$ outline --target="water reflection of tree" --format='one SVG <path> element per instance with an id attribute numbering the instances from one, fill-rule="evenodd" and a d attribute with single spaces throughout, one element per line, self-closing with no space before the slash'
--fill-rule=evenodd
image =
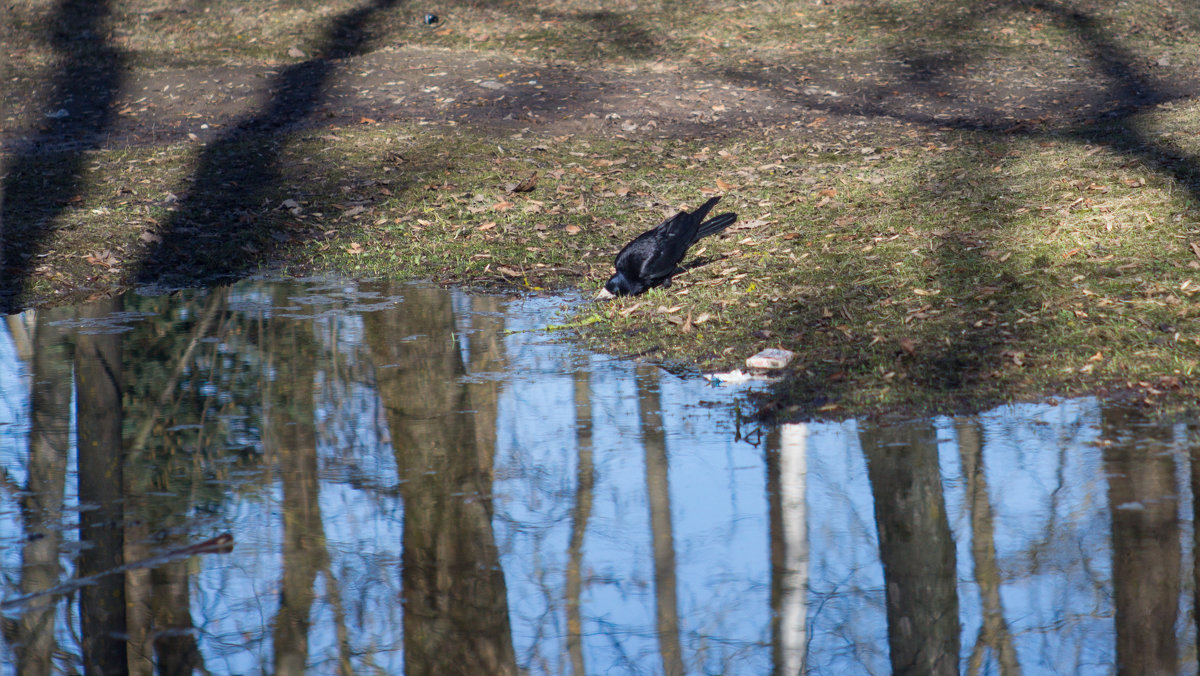
<path id="1" fill-rule="evenodd" d="M 1151 424 L 1140 410 L 1107 405 L 1101 411 L 1102 439 L 1112 521 L 1113 584 L 1115 607 L 1118 671 L 1124 674 L 1166 675 L 1179 672 L 1176 631 L 1181 584 L 1181 525 L 1179 517 L 1175 456 L 1171 453 L 1172 429 L 1163 423 Z"/>
<path id="2" fill-rule="evenodd" d="M 971 550 L 974 567 L 974 578 L 980 592 L 982 609 L 982 626 L 968 660 L 968 674 L 978 674 L 982 671 L 986 650 L 993 650 L 999 665 L 999 671 L 1002 676 L 1013 676 L 1021 672 L 1011 632 L 1006 621 L 1001 596 L 1002 577 L 996 554 L 994 517 L 984 470 L 983 432 L 976 418 L 961 418 L 956 423 L 959 451 L 966 488 L 971 527 Z"/>
<path id="3" fill-rule="evenodd" d="M 784 675 L 805 673 L 807 654 L 807 599 L 809 580 L 809 551 L 806 494 L 807 488 L 807 424 L 790 424 L 782 426 L 768 435 L 766 461 L 770 524 L 772 635 L 774 673 Z"/>
<path id="4" fill-rule="evenodd" d="M 947 518 L 938 461 L 936 431 L 930 422 L 882 427 L 867 423 L 860 426 L 860 443 L 866 457 L 878 528 L 880 557 L 885 579 L 889 649 L 894 674 L 958 674 L 960 630 L 954 543 Z"/>
<path id="5" fill-rule="evenodd" d="M 677 597 L 676 564 L 669 484 L 669 464 L 667 456 L 657 366 L 639 366 L 637 378 L 641 435 L 645 456 L 645 466 L 655 573 L 656 625 L 663 670 L 667 676 L 683 675 L 684 671 L 679 632 L 680 628 Z"/>
<path id="6" fill-rule="evenodd" d="M 315 427 L 314 384 L 316 368 L 316 350 L 311 322 L 275 316 L 263 329 L 261 343 L 266 369 L 272 376 L 262 382 L 265 406 L 263 425 L 263 451 L 273 466 L 279 466 L 282 486 L 282 570 L 279 606 L 273 629 L 274 669 L 277 674 L 304 674 L 309 664 L 309 628 L 318 573 L 327 568 L 328 556 L 320 509 L 318 464 Z M 275 285 L 272 289 L 272 307 L 285 307 L 293 288 L 287 285 Z M 336 590 L 336 580 L 326 579 L 326 590 Z"/>
<path id="7" fill-rule="evenodd" d="M 72 393 L 72 349 L 69 332 L 55 324 L 66 317 L 67 310 L 39 311 L 23 358 L 30 363 L 31 381 L 29 447 L 25 493 L 21 503 L 23 528 L 26 538 L 22 548 L 20 590 L 25 595 L 49 589 L 58 583 L 63 572 L 59 559 L 64 530 L 63 509 L 70 438 L 70 405 Z M 55 630 L 56 604 L 47 601 L 30 609 L 17 621 L 16 651 L 18 659 L 17 670 L 21 675 L 38 676 L 53 673 L 57 639 Z"/>
<path id="8" fill-rule="evenodd" d="M 79 518 L 80 541 L 87 543 L 79 558 L 78 571 L 81 576 L 100 575 L 97 581 L 80 589 L 80 629 L 85 674 L 123 673 L 128 670 L 126 650 L 126 600 L 124 575 L 102 574 L 123 565 L 124 559 L 125 483 L 122 438 L 122 346 L 120 333 L 104 332 L 78 335 L 75 353 L 75 371 L 79 501 L 94 508 L 81 511 Z M 121 298 L 112 298 L 81 306 L 79 313 L 83 320 L 109 316 L 121 308 Z"/>
<path id="9" fill-rule="evenodd" d="M 593 427 L 591 407 L 590 376 L 585 359 L 578 359 L 574 365 L 573 392 L 575 415 L 576 446 L 578 455 L 575 500 L 571 520 L 571 533 L 568 548 L 568 557 L 564 591 L 566 604 L 567 628 L 567 652 L 574 676 L 586 675 L 583 647 L 582 590 L 583 544 L 594 501 L 595 470 L 593 454 Z"/>
<path id="10" fill-rule="evenodd" d="M 470 673 L 503 675 L 517 673 L 508 612 L 505 583 L 492 528 L 492 498 L 494 439 L 484 429 L 495 430 L 496 389 L 465 385 L 462 351 L 455 337 L 455 316 L 449 296 L 440 290 L 407 288 L 403 307 L 370 313 L 365 318 L 366 341 L 376 368 L 378 389 L 388 420 L 405 505 L 402 571 L 406 670 L 411 673 Z M 470 340 L 472 345 L 499 345 L 498 325 L 485 324 Z"/>

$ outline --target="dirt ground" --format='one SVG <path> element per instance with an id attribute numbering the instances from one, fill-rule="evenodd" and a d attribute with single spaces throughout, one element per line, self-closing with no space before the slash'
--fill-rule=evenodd
<path id="1" fill-rule="evenodd" d="M 674 53 L 669 30 L 637 25 L 597 27 L 597 36 L 615 32 L 633 58 L 577 60 L 516 55 L 519 37 L 495 46 L 439 45 L 439 34 L 487 27 L 462 25 L 479 17 L 456 17 L 452 4 L 433 27 L 381 0 L 333 16 L 307 50 L 279 42 L 268 57 L 220 56 L 183 52 L 173 64 L 132 58 L 116 46 L 132 39 L 102 41 L 90 31 L 107 30 L 112 17 L 72 10 L 73 3 L 30 3 L 29 17 L 55 10 L 66 48 L 55 57 L 20 43 L 22 31 L 11 33 L 4 47 L 14 58 L 4 69 L 3 146 L 6 154 L 86 147 L 115 147 L 209 141 L 248 120 L 273 128 L 336 127 L 366 123 L 441 122 L 505 131 L 527 128 L 548 134 L 611 134 L 634 138 L 712 138 L 771 128 L 794 129 L 832 141 L 881 125 L 987 130 L 1009 134 L 1062 132 L 1124 117 L 1146 107 L 1195 95 L 1200 78 L 1191 62 L 1126 51 L 1099 27 L 1097 18 L 1068 3 L 969 2 L 972 12 L 927 18 L 930 35 L 894 45 L 905 28 L 879 29 L 875 49 L 848 50 L 837 45 L 837 20 L 814 35 L 801 23 L 790 47 L 804 46 L 803 59 L 788 60 L 789 49 L 748 42 L 743 50 L 713 44 L 710 54 Z M 965 31 L 1005 13 L 1023 14 L 1072 34 L 1068 49 L 1032 37 L 1019 48 L 984 55 L 980 46 L 937 37 L 947 30 Z M 707 10 L 735 25 L 747 15 L 767 19 L 793 3 L 752 3 Z M 147 6 L 142 13 L 123 11 L 170 33 L 174 20 L 199 10 Z M 574 1 L 568 17 L 618 17 Z M 374 21 L 384 25 L 381 36 L 369 36 Z M 843 41 L 855 42 L 855 29 L 846 29 Z M 824 51 L 807 43 L 831 40 Z M 827 10 L 813 21 L 837 14 Z"/>

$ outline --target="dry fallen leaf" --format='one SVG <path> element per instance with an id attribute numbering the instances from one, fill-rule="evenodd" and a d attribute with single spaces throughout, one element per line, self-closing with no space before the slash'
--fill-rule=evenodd
<path id="1" fill-rule="evenodd" d="M 509 193 L 518 193 L 529 192 L 533 190 L 538 182 L 539 174 L 535 170 L 529 177 L 522 181 L 505 187 Z"/>
<path id="2" fill-rule="evenodd" d="M 735 186 L 719 178 L 716 181 L 717 188 L 721 190 L 727 192 L 734 190 Z"/>
<path id="3" fill-rule="evenodd" d="M 577 226 L 573 225 L 569 225 L 565 227 L 565 232 L 569 235 L 573 235 L 577 234 L 582 230 Z"/>
<path id="4" fill-rule="evenodd" d="M 492 210 L 497 211 L 504 211 L 512 207 L 514 203 L 507 201 L 503 201 L 495 203 L 491 206 Z"/>
<path id="5" fill-rule="evenodd" d="M 353 255 L 357 255 L 363 253 L 364 250 L 361 244 L 357 242 L 355 242 L 344 248 L 346 252 Z"/>
<path id="6" fill-rule="evenodd" d="M 915 355 L 916 351 L 915 344 L 910 338 L 903 337 L 898 340 L 898 342 L 901 348 L 904 352 L 910 355 Z"/>
<path id="7" fill-rule="evenodd" d="M 120 263 L 110 250 L 104 250 L 88 255 L 86 261 L 93 265 L 111 268 Z"/>

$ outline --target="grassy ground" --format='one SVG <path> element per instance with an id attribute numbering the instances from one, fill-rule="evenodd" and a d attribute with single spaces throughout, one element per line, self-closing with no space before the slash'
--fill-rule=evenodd
<path id="1" fill-rule="evenodd" d="M 204 284 L 267 269 L 411 278 L 518 289 L 600 288 L 622 243 L 677 210 L 717 193 L 741 219 L 726 235 L 699 244 L 692 267 L 668 289 L 579 310 L 581 337 L 604 350 L 708 369 L 729 369 L 765 346 L 796 351 L 785 381 L 759 403 L 766 414 L 790 416 L 969 410 L 1000 402 L 1084 394 L 1126 398 L 1162 408 L 1189 407 L 1200 387 L 1200 332 L 1195 293 L 1200 287 L 1200 110 L 1191 76 L 1200 60 L 1188 38 L 1200 27 L 1200 12 L 1190 2 L 930 2 L 587 3 L 583 1 L 438 4 L 436 26 L 421 21 L 428 9 L 388 2 L 119 3 L 30 0 L 13 4 L 0 48 L 14 56 L 4 69 L 1 305 L 10 308 L 76 299 L 137 283 Z M 532 192 L 509 190 L 536 173 Z"/>

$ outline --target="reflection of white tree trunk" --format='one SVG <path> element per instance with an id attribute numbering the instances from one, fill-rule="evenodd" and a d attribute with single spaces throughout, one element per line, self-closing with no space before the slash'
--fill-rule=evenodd
<path id="1" fill-rule="evenodd" d="M 779 571 L 779 653 L 776 666 L 778 673 L 792 675 L 802 673 L 805 661 L 807 640 L 806 629 L 806 594 L 809 570 L 809 551 L 806 504 L 807 456 L 806 458 L 807 424 L 783 425 L 780 434 L 779 464 L 780 470 L 779 492 L 781 507 L 780 527 L 782 534 L 782 567 Z"/>

